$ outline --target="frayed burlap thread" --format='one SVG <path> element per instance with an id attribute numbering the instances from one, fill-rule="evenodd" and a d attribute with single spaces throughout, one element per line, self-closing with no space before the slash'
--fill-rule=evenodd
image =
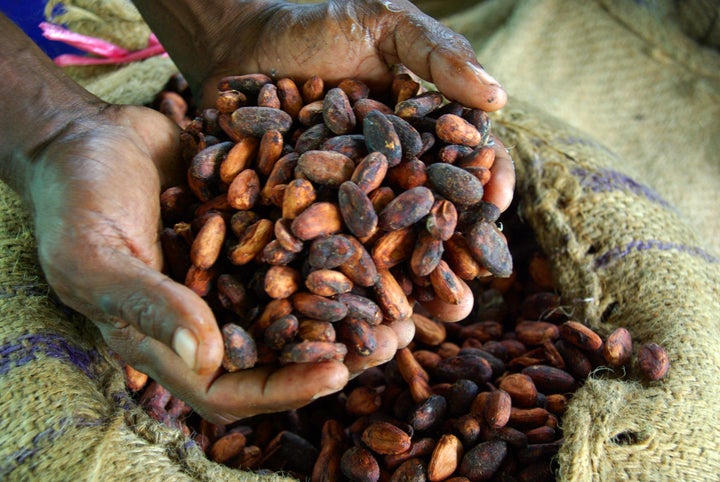
<path id="1" fill-rule="evenodd" d="M 211 462 L 195 444 L 180 432 L 154 421 L 134 401 L 126 390 L 123 372 L 93 324 L 56 303 L 38 267 L 30 219 L 16 196 L 4 183 L 0 186 L 0 357 L 0 481 L 69 481 L 88 480 L 111 481 L 188 481 L 279 482 L 290 479 L 277 475 L 259 475 L 230 468 Z"/>
<path id="2" fill-rule="evenodd" d="M 611 167 L 623 163 L 621 158 L 587 136 L 536 109 L 512 100 L 496 117 L 495 130 L 511 150 L 516 162 L 521 215 L 531 226 L 553 266 L 553 272 L 570 314 L 606 335 L 619 325 L 630 329 L 637 347 L 642 343 L 657 342 L 667 348 L 672 366 L 666 378 L 656 382 L 644 382 L 635 365 L 626 372 L 600 370 L 575 394 L 563 419 L 564 443 L 559 454 L 559 480 L 571 482 L 604 481 L 716 481 L 720 472 L 720 355 L 720 260 L 708 251 L 677 211 L 652 190 Z"/>

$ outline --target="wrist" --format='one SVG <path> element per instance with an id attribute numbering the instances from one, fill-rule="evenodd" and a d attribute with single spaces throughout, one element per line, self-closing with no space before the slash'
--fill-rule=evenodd
<path id="1" fill-rule="evenodd" d="M 107 105 L 77 84 L 60 69 L 16 26 L 4 16 L 0 14 L 0 37 L 6 42 L 0 52 L 0 75 L 4 79 L 0 86 L 0 97 L 3 101 L 3 114 L 0 118 L 0 128 L 5 136 L 0 146 L 0 178 L 27 201 L 29 197 L 29 184 L 35 161 L 46 148 L 59 137 L 83 124 L 82 119 L 95 115 Z"/>

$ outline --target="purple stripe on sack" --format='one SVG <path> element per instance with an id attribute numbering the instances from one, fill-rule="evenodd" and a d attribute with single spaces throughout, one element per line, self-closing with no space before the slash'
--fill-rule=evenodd
<path id="1" fill-rule="evenodd" d="M 46 334 L 27 334 L 19 337 L 14 341 L 0 346 L 0 376 L 14 368 L 23 366 L 37 359 L 39 354 L 52 358 L 70 362 L 92 379 L 95 375 L 94 366 L 99 357 L 98 351 L 94 350 L 87 351 L 71 343 L 60 335 Z"/>
<path id="2" fill-rule="evenodd" d="M 57 439 L 70 427 L 76 428 L 81 427 L 94 427 L 104 425 L 108 421 L 104 418 L 94 419 L 81 418 L 77 419 L 69 418 L 61 418 L 55 427 L 50 427 L 40 432 L 33 437 L 30 446 L 19 449 L 14 452 L 0 462 L 0 479 L 3 479 L 15 470 L 21 465 L 27 463 L 31 458 L 40 453 Z"/>
<path id="3" fill-rule="evenodd" d="M 590 188 L 592 192 L 628 191 L 661 205 L 666 208 L 675 209 L 666 201 L 656 192 L 650 188 L 617 171 L 603 169 L 596 171 L 590 171 L 580 167 L 572 169 L 572 174 L 578 178 L 582 186 Z"/>
<path id="4" fill-rule="evenodd" d="M 652 250 L 665 251 L 675 251 L 699 257 L 704 260 L 711 263 L 719 263 L 720 259 L 697 247 L 683 245 L 666 241 L 654 240 L 634 240 L 622 247 L 614 248 L 595 259 L 595 264 L 596 268 L 602 268 L 614 261 L 622 258 L 633 252 Z"/>

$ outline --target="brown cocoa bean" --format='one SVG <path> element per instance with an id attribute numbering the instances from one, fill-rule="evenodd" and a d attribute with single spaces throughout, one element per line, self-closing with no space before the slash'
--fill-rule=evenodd
<path id="1" fill-rule="evenodd" d="M 395 114 L 404 119 L 415 118 L 421 118 L 426 116 L 441 106 L 444 100 L 442 94 L 436 91 L 429 91 L 417 95 L 408 99 L 397 103 L 394 110 Z"/>
<path id="2" fill-rule="evenodd" d="M 281 109 L 289 114 L 292 119 L 296 119 L 300 110 L 304 104 L 300 91 L 296 83 L 291 78 L 281 78 L 276 82 L 279 100 L 280 100 Z"/>
<path id="3" fill-rule="evenodd" d="M 301 314 L 306 317 L 318 320 L 333 322 L 343 319 L 347 314 L 347 308 L 343 303 L 326 297 L 303 291 L 295 293 L 292 297 L 292 303 L 295 309 Z"/>
<path id="4" fill-rule="evenodd" d="M 454 434 L 443 434 L 439 439 L 431 455 L 427 468 L 428 480 L 433 481 L 439 481 L 444 480 L 451 476 L 460 464 L 464 452 L 462 443 Z"/>
<path id="5" fill-rule="evenodd" d="M 387 159 L 388 167 L 393 167 L 399 164 L 402 159 L 402 146 L 398 135 L 393 125 L 387 117 L 379 111 L 370 111 L 364 117 L 362 123 L 363 127 L 362 131 L 369 151 L 374 151 L 381 152 Z"/>
<path id="6" fill-rule="evenodd" d="M 228 184 L 232 183 L 236 176 L 242 171 L 248 168 L 257 155 L 260 142 L 257 138 L 248 136 L 241 139 L 229 150 L 226 156 L 220 165 L 219 170 L 220 179 L 223 183 Z"/>
<path id="7" fill-rule="evenodd" d="M 475 259 L 479 261 L 481 265 L 488 269 L 495 277 L 508 277 L 512 274 L 513 268 L 512 258 L 505 238 L 494 223 L 486 222 L 481 222 L 475 224 L 470 230 L 466 237 L 468 246 Z"/>
<path id="8" fill-rule="evenodd" d="M 354 255 L 348 259 L 339 266 L 340 271 L 351 279 L 356 286 L 369 287 L 373 286 L 378 282 L 379 274 L 375 263 L 372 257 L 359 240 L 353 236 L 349 235 L 341 235 L 354 245 Z"/>
<path id="9" fill-rule="evenodd" d="M 272 170 L 265 181 L 265 183 L 261 190 L 261 202 L 266 205 L 271 204 L 271 199 L 273 190 L 277 185 L 286 184 L 292 180 L 299 155 L 293 152 L 283 156 L 274 163 Z"/>
<path id="10" fill-rule="evenodd" d="M 233 146 L 233 142 L 222 142 L 205 148 L 199 152 L 192 158 L 188 172 L 188 186 L 195 196 L 201 201 L 207 201 L 217 194 L 218 187 L 220 166 L 227 154 Z"/>
<path id="11" fill-rule="evenodd" d="M 411 227 L 406 227 L 389 232 L 380 237 L 375 243 L 371 254 L 375 264 L 378 269 L 389 269 L 411 258 L 416 239 L 416 231 Z"/>
<path id="12" fill-rule="evenodd" d="M 376 458 L 367 450 L 357 446 L 349 449 L 343 453 L 341 460 L 341 469 L 343 474 L 350 480 L 354 482 L 377 482 L 380 478 L 380 468 Z"/>
<path id="13" fill-rule="evenodd" d="M 317 363 L 325 361 L 343 361 L 347 351 L 347 347 L 341 343 L 337 343 L 317 341 L 301 341 L 303 342 L 286 344 L 283 348 L 279 357 L 280 364 L 299 363 Z"/>
<path id="14" fill-rule="evenodd" d="M 322 100 L 317 100 L 303 106 L 298 113 L 298 121 L 303 125 L 308 127 L 314 125 L 324 122 L 323 115 L 323 106 L 324 104 Z"/>
<path id="15" fill-rule="evenodd" d="M 310 150 L 302 153 L 299 158 L 296 169 L 304 177 L 317 184 L 334 187 L 338 187 L 344 182 L 350 179 L 355 169 L 355 164 L 350 158 L 338 152 L 332 151 L 314 150 Z"/>
<path id="16" fill-rule="evenodd" d="M 190 259 L 193 265 L 203 269 L 208 269 L 214 265 L 220 254 L 225 239 L 226 227 L 225 220 L 221 214 L 215 212 L 210 214 L 208 218 L 198 232 L 193 241 L 190 251 Z"/>
<path id="17" fill-rule="evenodd" d="M 297 135 L 297 139 L 294 141 L 294 149 L 296 153 L 301 154 L 310 150 L 321 150 L 325 142 L 332 138 L 333 134 L 331 130 L 324 124 L 316 124 L 309 127 L 303 131 L 296 131 Z"/>
<path id="18" fill-rule="evenodd" d="M 352 159 L 355 164 L 359 163 L 362 159 L 368 155 L 368 150 L 365 144 L 364 136 L 360 134 L 348 134 L 331 137 L 324 141 L 320 148 L 324 150 L 334 151 L 342 154 Z"/>
<path id="19" fill-rule="evenodd" d="M 329 322 L 309 319 L 305 319 L 300 322 L 298 330 L 298 339 L 306 341 L 313 341 L 336 342 L 336 333 L 333 324 Z"/>
<path id="20" fill-rule="evenodd" d="M 294 339 L 298 332 L 299 326 L 299 321 L 294 315 L 290 314 L 282 317 L 272 322 L 267 328 L 264 333 L 263 338 L 264 343 L 272 349 L 275 350 L 279 350 Z"/>
<path id="21" fill-rule="evenodd" d="M 237 135 L 244 136 L 252 136 L 260 138 L 269 130 L 276 130 L 284 134 L 288 132 L 292 124 L 292 117 L 285 111 L 268 107 L 245 106 L 237 109 L 230 116 L 230 127 Z"/>
<path id="22" fill-rule="evenodd" d="M 463 301 L 463 297 L 466 288 L 464 282 L 452 271 L 444 260 L 440 260 L 434 270 L 430 272 L 429 277 L 434 291 L 439 298 L 447 303 L 457 305 Z"/>
<path id="23" fill-rule="evenodd" d="M 349 278 L 339 271 L 328 269 L 319 269 L 308 274 L 305 278 L 305 285 L 310 292 L 323 296 L 329 297 L 344 293 L 348 293 L 353 287 L 353 283 Z"/>
<path id="24" fill-rule="evenodd" d="M 411 436 L 400 428 L 388 422 L 378 421 L 370 424 L 362 433 L 362 440 L 371 451 L 382 455 L 403 453 L 409 449 L 411 445 Z"/>
<path id="25" fill-rule="evenodd" d="M 281 104 L 280 100 L 277 85 L 269 83 L 262 86 L 259 91 L 257 97 L 257 105 L 261 107 L 265 107 L 277 109 L 281 109 Z"/>
<path id="26" fill-rule="evenodd" d="M 306 179 L 294 179 L 288 183 L 284 193 L 282 207 L 282 218 L 289 220 L 293 220 L 302 212 L 314 203 L 317 198 L 316 190 L 312 183 Z"/>
<path id="27" fill-rule="evenodd" d="M 393 109 L 380 101 L 370 98 L 365 98 L 354 101 L 353 108 L 356 118 L 356 124 L 361 125 L 365 117 L 370 111 L 376 110 L 384 114 L 393 114 Z"/>
<path id="28" fill-rule="evenodd" d="M 338 191 L 338 203 L 345 225 L 350 232 L 359 238 L 364 238 L 374 233 L 378 225 L 378 217 L 370 200 L 360 187 L 352 181 L 346 181 L 341 184 Z"/>
<path id="29" fill-rule="evenodd" d="M 391 85 L 391 91 L 393 99 L 396 104 L 415 96 L 420 92 L 421 85 L 418 81 L 414 80 L 410 74 L 406 73 L 396 74 Z"/>
<path id="30" fill-rule="evenodd" d="M 466 170 L 450 164 L 442 163 L 435 163 L 428 166 L 427 170 L 428 180 L 437 191 L 445 198 L 458 205 L 470 206 L 479 203 L 482 199 L 484 192 L 483 186 L 478 179 Z"/>
<path id="31" fill-rule="evenodd" d="M 223 361 L 223 368 L 229 372 L 233 372 L 253 367 L 257 360 L 257 348 L 253 337 L 241 327 L 232 323 L 228 323 L 223 326 L 221 330 L 225 346 Z"/>
<path id="32" fill-rule="evenodd" d="M 591 351 L 595 351 L 602 348 L 603 341 L 601 337 L 590 328 L 576 321 L 569 320 L 559 326 L 559 333 L 562 338 L 576 346 L 582 350 Z"/>
<path id="33" fill-rule="evenodd" d="M 251 96 L 256 95 L 262 86 L 272 82 L 272 80 L 268 75 L 257 73 L 252 73 L 250 74 L 234 75 L 223 77 L 218 83 L 217 87 L 219 91 L 236 90 Z"/>
<path id="34" fill-rule="evenodd" d="M 239 454 L 245 446 L 247 441 L 245 435 L 239 432 L 230 432 L 215 441 L 210 447 L 208 453 L 208 457 L 213 461 L 219 463 L 224 463 L 228 461 Z"/>
<path id="35" fill-rule="evenodd" d="M 437 119 L 436 128 L 436 135 L 442 140 L 450 144 L 458 144 L 473 147 L 479 145 L 482 141 L 482 137 L 479 131 L 469 122 L 461 117 L 454 114 L 444 114 Z"/>
<path id="36" fill-rule="evenodd" d="M 317 75 L 313 75 L 302 84 L 301 91 L 303 99 L 306 104 L 323 99 L 325 88 L 325 84 L 323 79 Z"/>
<path id="37" fill-rule="evenodd" d="M 315 238 L 310 244 L 307 255 L 308 262 L 310 266 L 316 269 L 331 269 L 339 267 L 354 257 L 358 255 L 357 245 L 347 237 L 339 235 L 329 235 Z"/>
<path id="38" fill-rule="evenodd" d="M 340 232 L 342 228 L 342 216 L 338 207 L 336 204 L 327 202 L 315 202 L 302 212 L 292 221 L 291 228 L 292 233 L 299 239 L 303 241 L 311 240 L 320 236 L 326 236 Z"/>
<path id="39" fill-rule="evenodd" d="M 406 228 L 414 224 L 419 221 L 429 213 L 434 203 L 434 198 L 432 192 L 427 188 L 423 186 L 419 186 L 405 191 L 393 198 L 378 215 L 378 227 L 383 230 L 390 231 Z"/>
<path id="40" fill-rule="evenodd" d="M 302 285 L 301 273 L 293 267 L 281 265 L 271 266 L 265 273 L 263 288 L 267 295 L 274 299 L 280 299 L 287 298 L 298 291 Z"/>
<path id="41" fill-rule="evenodd" d="M 378 411 L 381 406 L 381 396 L 375 388 L 363 386 L 360 386 L 353 389 L 348 395 L 347 400 L 345 405 L 345 409 L 349 414 L 357 417 L 365 415 L 369 415 Z"/>
<path id="42" fill-rule="evenodd" d="M 373 288 L 378 304 L 382 309 L 384 314 L 384 318 L 389 322 L 404 320 L 409 319 L 413 312 L 413 309 L 402 289 L 393 275 L 388 269 L 378 269 L 378 278 Z"/>
<path id="43" fill-rule="evenodd" d="M 206 269 L 191 265 L 186 274 L 184 284 L 198 295 L 202 297 L 207 296 L 211 289 L 212 285 L 218 274 L 217 270 L 212 268 Z"/>
<path id="44" fill-rule="evenodd" d="M 641 346 L 638 352 L 638 366 L 643 377 L 652 381 L 656 381 L 665 377 L 669 369 L 670 362 L 667 352 L 663 347 L 655 343 L 649 343 Z"/>
<path id="45" fill-rule="evenodd" d="M 420 133 L 409 123 L 405 119 L 393 114 L 386 114 L 387 119 L 391 122 L 400 141 L 402 153 L 402 159 L 405 161 L 409 161 L 420 155 L 423 149 L 423 142 Z"/>
<path id="46" fill-rule="evenodd" d="M 606 339 L 603 346 L 602 351 L 605 361 L 612 367 L 618 367 L 623 366 L 629 363 L 631 358 L 633 345 L 631 336 L 629 331 L 622 327 L 618 327 Z"/>
<path id="47" fill-rule="evenodd" d="M 523 408 L 532 407 L 536 405 L 538 396 L 538 391 L 532 378 L 526 374 L 520 373 L 513 373 L 507 375 L 502 378 L 499 384 L 499 388 L 507 392 L 510 396 L 515 406 Z"/>
<path id="48" fill-rule="evenodd" d="M 356 123 L 356 119 L 348 96 L 343 89 L 337 87 L 328 90 L 323 100 L 323 109 L 322 113 L 325 125 L 335 134 L 338 135 L 349 133 L 354 129 Z"/>
<path id="49" fill-rule="evenodd" d="M 228 252 L 228 256 L 231 262 L 236 265 L 243 265 L 248 263 L 254 259 L 265 247 L 272 239 L 274 232 L 274 224 L 269 219 L 260 219 L 246 229 L 242 237 L 237 244 L 231 247 Z"/>
<path id="50" fill-rule="evenodd" d="M 334 298 L 344 304 L 347 308 L 346 320 L 358 320 L 363 321 L 371 325 L 377 325 L 382 322 L 383 316 L 381 308 L 374 302 L 366 297 L 357 295 L 352 293 L 341 293 Z"/>
<path id="51" fill-rule="evenodd" d="M 415 335 L 414 340 L 425 345 L 434 346 L 440 345 L 446 338 L 447 334 L 445 326 L 442 322 L 439 322 L 419 313 L 416 312 L 411 315 L 411 317 L 415 326 Z"/>
<path id="52" fill-rule="evenodd" d="M 251 169 L 246 169 L 237 174 L 230 185 L 227 193 L 228 203 L 234 208 L 240 210 L 251 210 L 255 205 L 260 196 L 260 180 L 255 170 Z"/>
<path id="53" fill-rule="evenodd" d="M 484 419 L 488 426 L 493 429 L 498 429 L 504 427 L 508 422 L 510 418 L 512 403 L 512 399 L 510 394 L 504 390 L 498 389 L 490 392 L 484 405 Z"/>

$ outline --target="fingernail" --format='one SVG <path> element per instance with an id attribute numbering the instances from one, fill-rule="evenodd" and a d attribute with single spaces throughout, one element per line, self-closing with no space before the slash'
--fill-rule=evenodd
<path id="1" fill-rule="evenodd" d="M 189 329 L 185 328 L 178 328 L 175 332 L 172 343 L 174 351 L 181 357 L 188 367 L 194 370 L 195 368 L 196 360 L 197 342 L 195 337 Z"/>
<path id="2" fill-rule="evenodd" d="M 471 62 L 466 62 L 466 64 L 470 70 L 472 70 L 475 74 L 483 83 L 488 84 L 498 85 L 499 87 L 499 82 L 482 68 Z"/>
<path id="3" fill-rule="evenodd" d="M 338 387 L 336 388 L 328 388 L 322 391 L 316 393 L 312 398 L 312 400 L 316 400 L 318 399 L 337 392 L 343 388 L 344 387 Z"/>

